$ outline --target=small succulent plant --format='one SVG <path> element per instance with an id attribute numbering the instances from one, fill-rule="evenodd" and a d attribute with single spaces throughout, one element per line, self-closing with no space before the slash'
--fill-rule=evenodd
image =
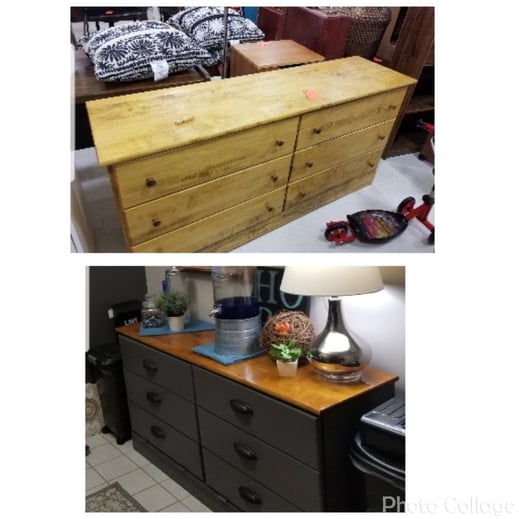
<path id="1" fill-rule="evenodd" d="M 169 291 L 159 295 L 155 300 L 155 303 L 158 309 L 165 315 L 169 317 L 184 315 L 188 307 L 188 299 L 185 293 L 179 290 Z"/>

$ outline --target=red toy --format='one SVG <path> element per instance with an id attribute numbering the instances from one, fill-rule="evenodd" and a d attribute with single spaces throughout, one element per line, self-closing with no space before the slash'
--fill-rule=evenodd
<path id="1" fill-rule="evenodd" d="M 332 221 L 327 223 L 325 234 L 326 239 L 340 245 L 351 242 L 357 238 L 361 241 L 371 243 L 384 242 L 394 238 L 402 233 L 407 227 L 409 221 L 415 218 L 425 226 L 430 232 L 428 242 L 434 245 L 434 225 L 427 219 L 434 204 L 434 186 L 432 193 L 422 197 L 423 203 L 415 208 L 415 198 L 411 197 L 406 198 L 400 203 L 396 212 L 380 210 L 365 210 L 347 216 L 348 221 Z"/>

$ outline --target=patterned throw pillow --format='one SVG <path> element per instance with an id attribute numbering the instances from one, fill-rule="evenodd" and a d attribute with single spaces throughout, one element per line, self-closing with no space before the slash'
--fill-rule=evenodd
<path id="1" fill-rule="evenodd" d="M 103 81 L 133 81 L 152 78 L 157 80 L 162 79 L 173 73 L 189 69 L 198 64 L 207 64 L 212 60 L 208 52 L 199 46 L 188 36 L 183 32 L 166 23 L 155 21 L 142 21 L 116 26 L 102 30 L 85 39 L 79 41 L 93 64 L 96 78 Z"/>
<path id="2" fill-rule="evenodd" d="M 168 23 L 180 29 L 190 36 L 197 44 L 210 52 L 216 59 L 220 59 L 223 51 L 224 35 L 224 7 L 191 7 L 173 15 L 168 21 Z M 263 40 L 265 36 L 263 32 L 250 20 L 241 16 L 237 11 L 230 8 L 228 10 L 228 40 L 242 43 Z"/>

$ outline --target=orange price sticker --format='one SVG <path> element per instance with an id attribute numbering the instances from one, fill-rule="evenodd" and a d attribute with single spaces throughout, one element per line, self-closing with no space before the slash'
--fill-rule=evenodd
<path id="1" fill-rule="evenodd" d="M 271 41 L 259 41 L 258 43 L 257 41 L 257 46 L 264 47 L 271 45 Z"/>
<path id="2" fill-rule="evenodd" d="M 320 99 L 320 95 L 319 94 L 316 90 L 312 89 L 305 89 L 304 91 L 303 89 L 304 95 L 305 95 L 307 99 L 312 100 Z"/>

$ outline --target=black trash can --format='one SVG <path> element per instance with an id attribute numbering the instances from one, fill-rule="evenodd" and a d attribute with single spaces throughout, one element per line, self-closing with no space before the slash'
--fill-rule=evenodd
<path id="1" fill-rule="evenodd" d="M 86 383 L 96 383 L 101 403 L 105 426 L 102 430 L 103 433 L 112 433 L 116 438 L 118 444 L 122 444 L 131 438 L 131 429 L 120 347 L 116 341 L 111 342 L 110 334 L 102 333 L 95 336 L 105 338 L 105 344 L 92 341 L 86 355 Z M 112 304 L 107 313 L 114 329 L 118 327 L 133 324 L 140 321 L 141 313 L 141 302 L 137 300 L 130 300 Z M 106 329 L 106 318 L 100 319 L 99 315 L 93 325 Z M 94 312 L 98 315 L 105 312 Z M 116 335 L 113 331 L 113 338 L 116 339 Z"/>
<path id="2" fill-rule="evenodd" d="M 102 430 L 103 433 L 112 433 L 115 437 L 118 445 L 122 444 L 131 438 L 131 426 L 127 401 L 127 397 L 123 372 L 120 345 L 116 342 L 88 350 L 87 359 L 96 380 L 105 424 Z"/>
<path id="3" fill-rule="evenodd" d="M 393 398 L 362 416 L 361 420 L 350 451 L 350 458 L 362 481 L 363 497 L 363 510 L 367 512 L 405 512 L 405 401 L 401 398 Z"/>

